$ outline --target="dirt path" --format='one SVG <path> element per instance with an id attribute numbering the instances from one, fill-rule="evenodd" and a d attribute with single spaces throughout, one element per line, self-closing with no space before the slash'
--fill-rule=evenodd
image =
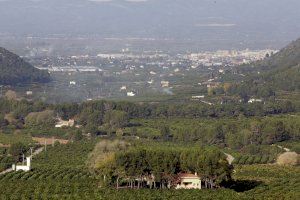
<path id="1" fill-rule="evenodd" d="M 233 162 L 235 158 L 231 155 L 226 153 L 223 153 L 228 157 L 226 158 L 229 164 L 231 165 Z"/>
<path id="2" fill-rule="evenodd" d="M 41 153 L 44 149 L 44 147 L 41 147 L 37 149 L 33 152 L 32 156 L 35 156 Z"/>
<path id="3" fill-rule="evenodd" d="M 277 147 L 285 151 L 285 152 L 289 152 L 292 151 L 288 148 L 282 147 L 284 146 L 276 145 Z"/>
<path id="4" fill-rule="evenodd" d="M 2 175 L 10 172 L 14 170 L 12 168 L 8 168 L 10 169 L 6 169 L 5 171 L 0 172 L 0 175 Z"/>
<path id="5" fill-rule="evenodd" d="M 33 140 L 38 143 L 42 145 L 51 145 L 55 143 L 57 141 L 61 144 L 65 144 L 69 143 L 69 140 L 60 139 L 52 138 L 36 137 L 32 137 Z"/>

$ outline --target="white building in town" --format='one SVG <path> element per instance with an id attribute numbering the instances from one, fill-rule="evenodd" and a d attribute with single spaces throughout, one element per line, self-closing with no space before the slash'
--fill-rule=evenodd
<path id="1" fill-rule="evenodd" d="M 127 96 L 129 97 L 133 97 L 136 96 L 136 93 L 132 91 L 131 92 L 127 92 Z"/>

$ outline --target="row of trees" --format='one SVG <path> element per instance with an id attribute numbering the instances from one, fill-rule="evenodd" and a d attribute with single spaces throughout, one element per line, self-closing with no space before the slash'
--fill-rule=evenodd
<path id="1" fill-rule="evenodd" d="M 204 143 L 225 145 L 235 149 L 239 149 L 246 145 L 255 144 L 270 144 L 290 140 L 299 140 L 299 124 L 298 117 L 288 116 L 286 118 L 268 118 L 260 121 L 253 119 L 238 122 L 220 119 L 221 116 L 239 116 L 235 119 L 242 119 L 244 115 L 263 116 L 265 110 L 270 113 L 274 113 L 291 112 L 296 110 L 295 106 L 286 102 L 277 105 L 267 104 L 250 104 L 210 106 L 192 103 L 193 104 L 140 104 L 125 102 L 95 101 L 78 104 L 69 104 L 49 105 L 39 102 L 16 101 L 14 100 L 0 99 L 0 129 L 19 129 L 26 128 L 30 133 L 42 135 L 47 132 L 53 136 L 59 134 L 63 137 L 74 137 L 67 132 L 76 132 L 73 130 L 64 129 L 59 131 L 54 129 L 55 117 L 60 116 L 64 119 L 74 118 L 77 124 L 82 125 L 84 132 L 93 134 L 118 133 L 123 135 L 125 127 L 131 127 L 129 135 L 149 138 L 166 140 L 183 141 L 187 142 L 194 141 L 201 141 Z M 140 128 L 140 124 L 131 124 L 129 120 L 135 118 L 140 118 L 147 119 L 159 118 L 156 124 L 147 125 L 148 130 Z M 175 129 L 171 123 L 173 118 L 184 117 L 190 118 L 191 121 L 187 123 L 175 122 L 179 125 Z M 202 125 L 195 125 L 193 120 L 197 120 L 210 115 L 211 123 Z M 218 121 L 212 121 L 218 116 Z M 153 137 L 152 131 L 156 132 Z M 196 122 L 199 124 L 203 120 Z"/>
<path id="2" fill-rule="evenodd" d="M 127 185 L 129 187 L 136 187 L 141 188 L 148 182 L 148 187 L 153 188 L 162 188 L 166 187 L 170 188 L 176 186 L 178 179 L 178 175 L 183 172 L 192 173 L 197 173 L 202 179 L 208 188 L 221 186 L 220 185 L 223 181 L 227 181 L 231 179 L 232 168 L 228 163 L 224 154 L 216 149 L 184 148 L 165 148 L 160 147 L 151 149 L 145 148 L 141 148 L 133 149 L 113 154 L 109 154 L 109 159 L 104 159 L 98 168 L 103 177 L 104 184 L 118 187 L 121 185 Z"/>
<path id="3" fill-rule="evenodd" d="M 168 104 L 164 103 L 156 104 L 148 104 L 150 103 L 141 104 L 126 102 L 99 101 L 85 102 L 80 104 L 70 103 L 54 105 L 50 105 L 40 102 L 29 102 L 25 100 L 20 101 L 4 99 L 0 99 L 0 113 L 4 114 L 11 113 L 13 118 L 22 122 L 29 113 L 34 112 L 39 112 L 47 110 L 52 110 L 64 119 L 77 118 L 79 123 L 85 125 L 89 122 L 99 125 L 104 122 L 104 116 L 107 111 L 114 110 L 125 112 L 129 118 L 145 118 L 168 117 L 187 117 L 191 118 L 208 117 L 229 117 L 242 115 L 247 116 L 263 116 L 273 114 L 280 114 L 300 111 L 300 105 L 287 101 L 263 103 L 247 104 L 236 104 L 214 105 L 209 106 L 197 103 L 191 103 L 187 104 L 175 103 Z M 113 113 L 117 115 L 121 113 Z"/>
<path id="4" fill-rule="evenodd" d="M 245 153 L 257 154 L 259 152 L 264 152 L 268 154 L 271 152 L 265 152 L 264 149 L 259 149 L 259 145 L 266 145 L 268 146 L 275 143 L 286 141 L 300 141 L 300 116 L 287 116 L 259 118 L 241 118 L 237 119 L 233 118 L 227 118 L 215 120 L 213 119 L 185 119 L 181 118 L 177 119 L 158 119 L 136 120 L 132 121 L 135 123 L 140 125 L 139 126 L 127 128 L 125 133 L 130 135 L 148 139 L 188 143 L 197 142 L 207 145 L 218 145 L 224 147 L 229 147 L 236 150 L 245 150 Z M 253 147 L 258 150 L 257 152 L 253 150 Z"/>
<path id="5" fill-rule="evenodd" d="M 165 103 L 155 104 L 151 104 L 147 103 L 141 104 L 126 102 L 95 101 L 93 102 L 87 102 L 80 104 L 62 104 L 54 106 L 57 113 L 64 118 L 70 118 L 81 114 L 91 116 L 92 113 L 96 112 L 97 119 L 103 117 L 106 110 L 119 110 L 127 113 L 130 118 L 143 118 L 166 117 L 187 117 L 191 118 L 208 117 L 229 117 L 242 115 L 249 116 L 263 116 L 267 115 L 288 113 L 300 111 L 300 105 L 287 101 L 263 103 L 246 104 L 240 103 L 217 105 L 212 105 L 210 106 L 193 102 L 188 104 L 184 103 L 173 103 L 169 104 Z"/>

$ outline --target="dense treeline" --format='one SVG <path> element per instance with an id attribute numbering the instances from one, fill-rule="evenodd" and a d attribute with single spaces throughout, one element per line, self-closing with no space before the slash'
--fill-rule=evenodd
<path id="1" fill-rule="evenodd" d="M 208 117 L 216 118 L 219 117 L 236 117 L 240 115 L 249 116 L 263 116 L 275 114 L 282 114 L 300 111 L 300 105 L 288 101 L 274 102 L 263 103 L 245 104 L 241 103 L 235 104 L 211 105 L 202 104 L 192 102 L 187 104 L 182 103 L 172 104 L 168 104 L 164 103 L 156 104 L 147 103 L 141 104 L 126 102 L 93 101 L 95 102 L 88 102 L 80 104 L 63 104 L 55 106 L 57 112 L 64 118 L 69 118 L 79 114 L 87 114 L 93 112 L 100 112 L 99 115 L 107 110 L 118 110 L 126 112 L 130 118 L 137 118 L 178 117 L 187 117 L 191 118 Z"/>
<path id="2" fill-rule="evenodd" d="M 163 117 L 167 118 L 172 117 L 185 117 L 192 118 L 209 117 L 213 118 L 228 117 L 236 117 L 243 115 L 247 117 L 256 116 L 263 116 L 275 114 L 280 114 L 296 112 L 300 112 L 300 106 L 296 103 L 287 101 L 245 104 L 241 103 L 237 104 L 209 105 L 196 103 L 192 102 L 188 104 L 180 103 L 169 104 L 165 103 L 156 104 L 146 103 L 141 104 L 137 103 L 125 102 L 101 101 L 86 102 L 79 104 L 73 103 L 69 103 L 53 105 L 49 105 L 42 102 L 29 102 L 25 100 L 17 101 L 4 99 L 0 99 L 0 113 L 4 114 L 7 113 L 12 113 L 16 119 L 24 119 L 30 112 L 40 112 L 46 110 L 55 110 L 58 115 L 64 119 L 77 118 L 82 124 L 86 124 L 90 121 L 99 124 L 104 121 L 104 115 L 107 111 L 118 110 L 126 113 L 129 118 L 156 118 Z M 117 114 L 116 112 L 111 115 Z"/>
<path id="3" fill-rule="evenodd" d="M 246 151 L 255 153 L 252 149 L 250 145 L 256 147 L 257 151 L 268 153 L 263 150 L 265 149 L 258 149 L 257 145 L 268 145 L 284 141 L 300 141 L 300 121 L 299 116 L 284 116 L 280 117 L 270 117 L 259 119 L 236 118 L 212 120 L 202 119 L 168 119 L 134 120 L 139 126 L 126 129 L 126 133 L 137 136 L 141 138 L 167 140 L 177 142 L 199 142 L 203 144 L 211 145 L 216 144 L 234 149 L 245 149 Z M 248 150 L 244 148 L 248 146 Z"/>
<path id="4" fill-rule="evenodd" d="M 24 100 L 20 101 L 0 99 L 0 129 L 5 130 L 26 129 L 28 133 L 43 135 L 47 132 L 49 135 L 65 137 L 69 131 L 75 131 L 72 129 L 54 129 L 55 119 L 58 116 L 64 119 L 75 119 L 76 124 L 83 126 L 80 130 L 86 133 L 97 134 L 106 134 L 110 135 L 117 132 L 121 135 L 127 134 L 147 138 L 180 141 L 199 141 L 209 144 L 220 144 L 238 149 L 246 145 L 255 144 L 269 144 L 291 140 L 299 140 L 299 121 L 298 117 L 288 116 L 284 118 L 257 118 L 257 120 L 251 117 L 248 121 L 245 117 L 254 116 L 261 117 L 270 114 L 274 114 L 289 113 L 294 111 L 298 111 L 299 108 L 290 102 L 282 102 L 274 104 L 268 103 L 240 104 L 234 105 L 232 104 L 213 106 L 204 105 L 195 103 L 185 104 L 141 104 L 125 102 L 99 101 L 87 102 L 79 104 L 66 104 L 50 105 L 39 102 L 29 102 Z M 132 120 L 137 118 L 142 119 L 157 119 L 154 124 L 146 125 L 136 123 Z M 175 129 L 172 123 L 177 118 L 189 118 L 187 123 L 181 120 L 177 120 Z M 210 119 L 212 123 L 208 123 L 203 125 L 199 125 L 204 118 Z M 226 116 L 234 120 L 226 120 Z M 149 128 L 150 130 L 140 129 L 142 128 Z M 235 122 L 239 119 L 239 125 Z"/>
<path id="5" fill-rule="evenodd" d="M 184 148 L 157 147 L 152 149 L 146 148 L 135 148 L 113 154 L 109 154 L 101 160 L 98 169 L 103 176 L 103 181 L 105 184 L 112 185 L 119 187 L 121 182 L 131 188 L 136 187 L 140 188 L 145 187 L 145 180 L 149 183 L 147 187 L 154 188 L 171 188 L 176 186 L 178 179 L 178 175 L 183 172 L 188 173 L 196 173 L 201 177 L 204 182 L 206 187 L 209 188 L 220 186 L 221 182 L 231 180 L 231 173 L 232 169 L 228 163 L 224 154 L 216 149 Z"/>
<path id="6" fill-rule="evenodd" d="M 33 67 L 33 66 L 23 60 L 23 59 L 16 55 L 10 52 L 5 49 L 0 47 L 0 84 L 3 85 L 12 85 L 28 83 L 39 82 L 41 83 L 50 81 L 50 76 L 46 71 L 42 71 Z"/>

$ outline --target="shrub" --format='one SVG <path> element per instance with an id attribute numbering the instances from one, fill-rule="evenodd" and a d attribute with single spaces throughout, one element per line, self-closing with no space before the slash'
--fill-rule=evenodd
<path id="1" fill-rule="evenodd" d="M 299 155 L 295 152 L 288 152 L 281 154 L 277 159 L 277 164 L 280 165 L 287 165 L 294 166 L 299 165 Z"/>

